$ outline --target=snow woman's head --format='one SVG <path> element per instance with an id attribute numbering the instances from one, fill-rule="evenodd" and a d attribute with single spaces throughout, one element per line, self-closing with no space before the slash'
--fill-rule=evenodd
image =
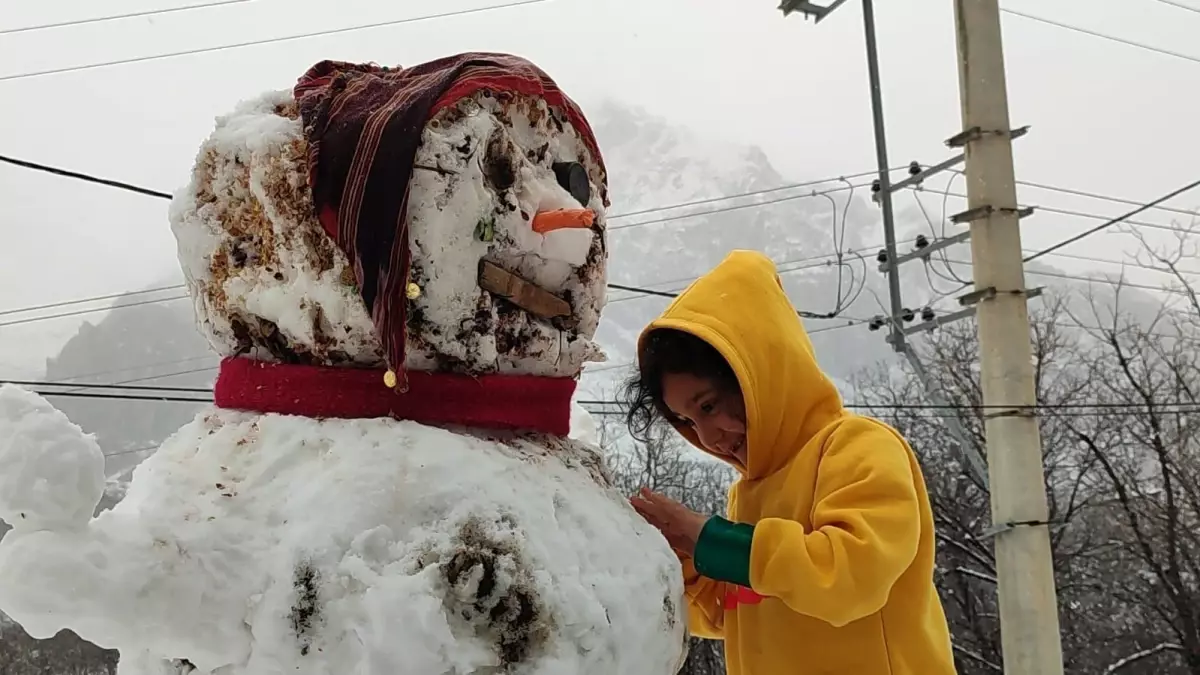
<path id="1" fill-rule="evenodd" d="M 438 109 L 420 130 L 410 173 L 399 171 L 395 194 L 407 193 L 404 239 L 398 247 L 379 231 L 341 244 L 320 219 L 310 184 L 308 127 L 291 90 L 272 92 L 248 101 L 220 120 L 202 147 L 189 185 L 173 200 L 170 220 L 200 328 L 219 355 L 309 365 L 381 369 L 398 365 L 412 371 L 578 377 L 585 363 L 606 359 L 594 337 L 606 299 L 608 178 L 589 125 L 574 105 L 516 92 L 483 89 Z M 361 250 L 353 264 L 344 247 L 362 246 L 379 269 L 411 256 L 408 278 L 382 289 L 380 280 L 401 277 L 374 271 L 368 281 Z M 388 321 L 379 316 L 380 306 L 405 318 Z"/>
<path id="2" fill-rule="evenodd" d="M 725 460 L 746 466 L 746 413 L 743 395 L 734 371 L 717 350 L 704 340 L 689 333 L 667 328 L 656 328 L 647 333 L 641 343 L 638 372 L 627 381 L 623 392 L 628 407 L 627 422 L 632 437 L 648 443 L 653 427 L 664 421 L 682 431 L 689 431 L 706 451 Z"/>

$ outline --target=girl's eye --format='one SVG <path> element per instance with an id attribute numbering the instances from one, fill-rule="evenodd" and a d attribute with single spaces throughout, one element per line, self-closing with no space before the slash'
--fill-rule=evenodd
<path id="1" fill-rule="evenodd" d="M 701 405 L 701 410 L 706 414 L 711 414 L 715 409 L 715 404 L 712 402 L 708 402 Z"/>

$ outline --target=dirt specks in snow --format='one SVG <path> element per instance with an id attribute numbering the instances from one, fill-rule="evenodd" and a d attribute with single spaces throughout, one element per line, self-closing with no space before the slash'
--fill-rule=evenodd
<path id="1" fill-rule="evenodd" d="M 668 596 L 664 596 L 663 603 L 663 610 L 665 627 L 669 630 L 674 628 L 676 623 L 676 603 Z"/>
<path id="2" fill-rule="evenodd" d="M 453 591 L 446 597 L 447 606 L 474 627 L 477 634 L 491 642 L 502 664 L 506 667 L 527 661 L 543 648 L 549 637 L 551 625 L 548 611 L 540 597 L 521 553 L 518 534 L 499 521 L 492 523 L 471 516 L 459 529 L 454 538 L 454 551 L 441 567 L 444 578 Z"/>
<path id="3" fill-rule="evenodd" d="M 506 133 L 493 133 L 488 141 L 483 165 L 484 169 L 484 179 L 489 188 L 498 194 L 506 191 L 514 185 L 516 177 L 516 170 L 513 163 L 512 156 L 516 149 Z"/>
<path id="4" fill-rule="evenodd" d="M 353 267 L 325 232 L 313 208 L 307 169 L 307 147 L 294 101 L 271 94 L 219 120 L 216 129 L 200 150 L 188 196 L 171 214 L 172 226 L 180 238 L 180 257 L 191 294 L 198 299 L 198 322 L 214 348 L 224 357 L 257 349 L 286 363 L 373 366 L 383 362 L 368 311 L 359 297 Z M 320 309 L 327 319 L 322 323 L 313 316 Z M 280 357 L 294 351 L 300 355 Z"/>
<path id="5" fill-rule="evenodd" d="M 320 620 L 319 596 L 318 591 L 319 575 L 310 562 L 302 561 L 294 569 L 294 588 L 296 597 L 291 608 L 290 618 L 291 626 L 298 642 L 301 655 L 307 655 L 311 647 L 313 628 Z"/>

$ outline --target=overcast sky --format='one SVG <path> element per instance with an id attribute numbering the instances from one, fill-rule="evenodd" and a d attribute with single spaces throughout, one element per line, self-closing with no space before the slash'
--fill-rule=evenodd
<path id="1" fill-rule="evenodd" d="M 199 144 L 210 131 L 215 116 L 265 89 L 288 88 L 311 63 L 328 58 L 403 66 L 467 50 L 507 51 L 533 59 L 584 105 L 606 96 L 641 107 L 715 138 L 761 146 L 782 173 L 796 181 L 872 169 L 874 154 L 859 2 L 851 0 L 821 25 L 780 14 L 776 0 L 558 0 L 270 44 L 31 77 L 22 74 L 385 22 L 503 4 L 506 0 L 403 0 L 399 2 L 250 0 L 241 3 L 158 16 L 0 35 L 0 154 L 96 174 L 170 192 L 186 181 Z M 1004 28 L 1013 124 L 1033 126 L 1030 134 L 1017 142 L 1018 178 L 1146 201 L 1200 177 L 1195 121 L 1200 118 L 1200 15 L 1157 0 L 1007 0 L 1011 9 L 1189 55 L 1195 60 L 1157 54 L 1006 14 Z M 126 291 L 179 277 L 164 201 L 0 165 L 0 310 Z M 942 141 L 960 129 L 951 0 L 889 0 L 877 9 L 891 163 L 939 161 L 949 155 Z M 0 30 L 178 6 L 161 0 L 58 0 L 38 3 L 5 0 Z M 35 366 L 77 327 L 79 319 L 62 319 L 0 329 L 0 363 L 13 367 Z M 1047 245 L 1096 222 L 1041 213 L 1022 228 L 1029 246 Z M 1116 215 L 1122 206 L 1023 190 L 1023 200 Z M 1113 257 L 1133 248 L 1128 237 L 1094 236 L 1071 251 Z M 1200 204 L 1199 190 L 1172 203 L 1189 209 Z M 1171 214 L 1156 213 L 1144 219 L 1167 223 Z"/>

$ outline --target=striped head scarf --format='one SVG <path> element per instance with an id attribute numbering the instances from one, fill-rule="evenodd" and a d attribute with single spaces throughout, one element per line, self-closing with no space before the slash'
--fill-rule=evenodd
<path id="1" fill-rule="evenodd" d="M 407 379 L 404 375 L 407 287 L 410 256 L 406 211 L 409 182 L 424 126 L 438 111 L 482 90 L 505 91 L 541 98 L 564 113 L 603 170 L 602 159 L 592 131 L 578 106 L 538 67 L 522 58 L 508 54 L 473 52 L 446 57 L 406 69 L 326 60 L 315 65 L 300 79 L 292 92 L 298 103 L 308 147 L 307 168 L 315 210 L 325 231 L 350 260 L 362 299 L 371 314 L 389 369 L 386 378 L 390 387 L 398 383 L 404 393 Z"/>

